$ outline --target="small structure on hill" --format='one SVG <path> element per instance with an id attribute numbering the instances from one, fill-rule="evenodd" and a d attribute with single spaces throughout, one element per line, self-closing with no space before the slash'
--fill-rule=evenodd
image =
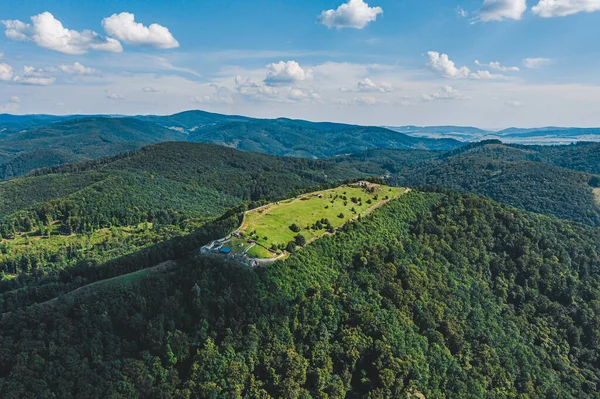
<path id="1" fill-rule="evenodd" d="M 232 248 L 226 247 L 221 247 L 219 250 L 220 253 L 225 254 L 230 254 L 232 252 Z"/>

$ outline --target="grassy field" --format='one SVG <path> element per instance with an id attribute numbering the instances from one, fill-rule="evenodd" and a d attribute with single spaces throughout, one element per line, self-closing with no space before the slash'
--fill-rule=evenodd
<path id="1" fill-rule="evenodd" d="M 371 189 L 357 186 L 344 186 L 329 190 L 307 194 L 296 198 L 269 205 L 247 213 L 245 217 L 244 223 L 239 232 L 246 238 L 251 238 L 268 248 L 274 247 L 283 248 L 299 234 L 309 242 L 327 233 L 327 221 L 331 228 L 337 228 L 360 215 L 364 215 L 369 213 L 388 199 L 396 198 L 405 192 L 404 188 L 381 186 L 373 185 Z M 255 246 L 247 253 L 258 258 L 271 257 L 268 252 L 259 246 Z M 289 227 L 295 224 L 299 228 L 300 232 L 295 232 Z"/>
<path id="2" fill-rule="evenodd" d="M 152 245 L 156 242 L 187 234 L 202 225 L 202 221 L 191 220 L 184 228 L 168 226 L 164 226 L 156 228 L 150 223 L 143 223 L 135 226 L 106 228 L 97 230 L 88 234 L 60 235 L 58 229 L 58 225 L 50 225 L 49 235 L 40 236 L 36 231 L 18 235 L 13 238 L 0 240 L 0 281 L 7 281 L 17 277 L 13 272 L 14 264 L 22 264 L 31 261 L 32 267 L 42 266 L 48 270 L 60 270 L 73 265 L 82 259 L 102 262 L 126 255 Z"/>
<path id="3" fill-rule="evenodd" d="M 277 255 L 259 245 L 255 245 L 249 249 L 247 253 L 252 257 L 256 258 L 265 259 L 273 258 L 277 256 Z"/>
<path id="4" fill-rule="evenodd" d="M 600 188 L 595 188 L 593 191 L 596 198 L 596 201 L 599 206 L 600 204 Z"/>

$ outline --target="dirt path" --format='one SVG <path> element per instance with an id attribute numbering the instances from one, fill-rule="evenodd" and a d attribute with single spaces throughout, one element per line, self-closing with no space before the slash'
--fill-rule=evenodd
<path id="1" fill-rule="evenodd" d="M 35 306 L 37 305 L 42 306 L 49 305 L 63 297 L 71 295 L 89 288 L 94 286 L 117 280 L 129 276 L 139 273 L 150 271 L 151 272 L 160 272 L 172 269 L 177 263 L 177 262 L 171 260 L 169 261 L 163 262 L 155 266 L 107 279 L 98 281 L 85 285 L 74 290 L 49 300 L 44 302 L 30 305 L 31 306 Z M 11 314 L 11 311 L 6 313 L 2 314 L 2 318 Z"/>
<path id="2" fill-rule="evenodd" d="M 239 233 L 245 226 L 246 219 L 246 215 L 252 212 L 257 212 L 261 210 L 265 210 L 270 208 L 270 207 L 274 204 L 270 203 L 257 208 L 256 208 L 246 211 L 243 214 L 241 224 L 239 228 L 235 230 L 233 234 L 239 234 Z"/>

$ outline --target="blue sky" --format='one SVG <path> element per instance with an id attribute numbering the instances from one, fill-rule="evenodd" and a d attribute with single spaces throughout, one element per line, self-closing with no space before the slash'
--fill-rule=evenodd
<path id="1" fill-rule="evenodd" d="M 0 112 L 69 114 L 73 113 L 166 114 L 191 109 L 265 117 L 287 117 L 382 125 L 464 124 L 490 128 L 551 125 L 574 126 L 600 126 L 600 100 L 598 26 L 600 22 L 600 0 L 368 0 L 212 1 L 172 0 L 168 2 L 147 0 L 119 1 L 25 0 L 0 3 Z"/>

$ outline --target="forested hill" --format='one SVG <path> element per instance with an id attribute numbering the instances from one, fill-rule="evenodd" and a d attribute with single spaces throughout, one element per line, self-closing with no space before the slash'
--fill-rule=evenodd
<path id="1" fill-rule="evenodd" d="M 10 123 L 0 125 L 0 180 L 23 175 L 35 169 L 105 157 L 140 148 L 145 145 L 170 141 L 188 141 L 223 145 L 238 149 L 275 155 L 310 158 L 323 158 L 336 155 L 352 153 L 372 148 L 454 149 L 462 144 L 457 141 L 413 138 L 387 129 L 363 127 L 332 123 L 318 123 L 299 120 L 283 119 L 266 120 L 215 114 L 199 111 L 190 111 L 168 116 L 111 117 L 101 116 L 80 118 L 41 116 L 0 118 Z"/>
<path id="2" fill-rule="evenodd" d="M 186 137 L 181 133 L 150 123 L 131 118 L 118 118 L 92 117 L 88 118 L 68 120 L 36 127 L 11 134 L 0 140 L 0 178 L 4 179 L 25 174 L 32 170 L 45 167 L 100 158 L 140 148 L 145 145 L 168 141 L 182 141 Z"/>
<path id="3" fill-rule="evenodd" d="M 6 202 L 11 204 L 10 212 L 22 209 L 21 203 L 28 206 L 27 197 L 37 203 L 73 196 L 76 203 L 80 201 L 74 193 L 92 184 L 116 196 L 118 192 L 133 203 L 138 199 L 150 197 L 142 203 L 153 209 L 159 209 L 164 202 L 158 192 L 173 192 L 175 196 L 188 199 L 177 202 L 177 209 L 189 211 L 200 209 L 202 201 L 193 201 L 189 193 L 199 187 L 246 200 L 283 195 L 296 188 L 368 176 L 386 176 L 389 182 L 402 186 L 433 186 L 486 195 L 498 201 L 532 211 L 592 225 L 600 225 L 600 210 L 592 189 L 600 186 L 600 178 L 596 175 L 556 166 L 560 164 L 594 172 L 593 162 L 576 162 L 577 156 L 589 156 L 593 161 L 595 153 L 600 153 L 600 144 L 583 144 L 559 147 L 527 147 L 506 145 L 496 141 L 471 144 L 449 151 L 407 150 L 373 150 L 321 160 L 309 160 L 290 157 L 280 158 L 256 153 L 244 152 L 225 147 L 191 143 L 167 143 L 147 147 L 142 151 L 103 160 L 71 164 L 35 172 L 36 179 L 18 179 L 0 186 Z M 70 174 L 62 176 L 45 176 L 57 172 Z M 125 190 L 123 184 L 131 184 L 131 190 Z"/>
<path id="4" fill-rule="evenodd" d="M 218 216 L 232 206 L 242 202 L 279 198 L 297 189 L 345 180 L 362 176 L 356 171 L 323 161 L 292 158 L 285 158 L 239 151 L 230 148 L 204 144 L 172 142 L 147 147 L 139 151 L 101 160 L 65 165 L 38 171 L 31 176 L 0 182 L 0 225 L 9 223 L 18 231 L 33 223 L 54 221 L 58 217 L 62 222 L 70 224 L 77 231 L 113 225 L 125 225 L 147 221 L 149 214 L 160 213 L 182 214 L 188 217 Z"/>
<path id="5" fill-rule="evenodd" d="M 193 234 L 228 212 L 237 215 L 251 205 L 257 206 L 271 200 L 287 198 L 306 188 L 339 183 L 345 180 L 364 176 L 357 172 L 325 161 L 278 157 L 239 151 L 229 148 L 203 144 L 174 142 L 154 145 L 139 151 L 101 160 L 61 166 L 36 172 L 36 175 L 0 182 L 0 312 L 17 309 L 32 303 L 44 301 L 107 275 L 118 276 L 128 270 L 137 270 L 135 263 L 127 262 L 127 267 L 103 266 L 142 250 L 151 252 L 143 257 L 147 261 L 161 259 L 173 251 L 167 248 L 172 239 Z M 220 229 L 221 237 L 229 233 L 238 221 L 228 223 L 230 230 Z M 201 233 L 201 237 L 221 238 Z"/>
<path id="6" fill-rule="evenodd" d="M 600 171 L 594 161 L 600 157 L 600 144 L 585 143 L 569 146 L 545 147 L 535 147 L 508 145 L 495 141 L 470 144 L 451 151 L 411 151 L 373 150 L 332 160 L 345 168 L 354 168 L 371 175 L 386 175 L 389 181 L 399 185 L 440 187 L 485 195 L 498 201 L 531 211 L 596 226 L 600 225 L 600 207 L 592 190 L 600 185 L 600 176 L 572 169 L 595 173 Z"/>
<path id="7" fill-rule="evenodd" d="M 383 128 L 371 127 L 355 127 L 334 125 L 334 127 L 317 126 L 287 119 L 236 122 L 199 129 L 190 134 L 189 141 L 206 142 L 229 146 L 244 150 L 278 155 L 311 158 L 321 158 L 354 153 L 369 149 L 380 148 L 403 149 L 452 149 L 461 146 L 460 142 L 449 139 L 440 140 L 415 138 Z"/>
<path id="8" fill-rule="evenodd" d="M 6 398 L 43 397 L 142 397 L 181 398 L 196 397 L 463 398 L 499 397 L 542 398 L 597 398 L 599 389 L 600 279 L 600 231 L 510 209 L 485 199 L 449 193 L 425 193 L 413 191 L 338 233 L 314 242 L 286 261 L 255 271 L 215 258 L 187 258 L 166 274 L 157 272 L 103 285 L 63 298 L 50 307 L 34 307 L 4 317 L 0 323 L 0 390 Z"/>

